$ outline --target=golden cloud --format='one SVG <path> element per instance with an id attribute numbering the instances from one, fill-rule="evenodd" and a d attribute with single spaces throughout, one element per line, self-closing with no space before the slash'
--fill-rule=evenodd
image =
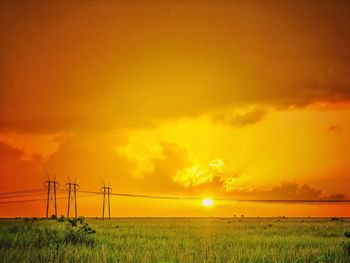
<path id="1" fill-rule="evenodd" d="M 52 133 L 72 131 L 102 131 L 125 127 L 138 127 L 153 124 L 160 120 L 212 113 L 226 107 L 237 108 L 248 105 L 283 107 L 294 105 L 301 106 L 322 101 L 331 102 L 350 101 L 349 58 L 350 34 L 349 3 L 345 1 L 306 2 L 287 4 L 276 1 L 261 3 L 255 1 L 235 2 L 222 1 L 190 2 L 139 2 L 132 4 L 126 1 L 101 1 L 97 4 L 81 1 L 56 3 L 54 8 L 46 2 L 26 3 L 15 3 L 11 1 L 2 1 L 0 10 L 1 14 L 0 29 L 6 37 L 1 41 L 0 86 L 0 130 L 30 133 Z M 240 126 L 257 121 L 265 115 L 262 110 L 254 110 L 250 113 L 227 116 L 222 116 L 221 120 L 229 125 Z"/>

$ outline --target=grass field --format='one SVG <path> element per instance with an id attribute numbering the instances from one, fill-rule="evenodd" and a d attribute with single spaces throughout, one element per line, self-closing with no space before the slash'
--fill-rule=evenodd
<path id="1" fill-rule="evenodd" d="M 59 222 L 55 220 L 0 220 L 0 256 L 1 262 L 350 262 L 350 239 L 344 236 L 344 232 L 350 231 L 350 219 L 337 220 L 323 219 L 276 219 L 200 218 L 128 218 L 107 220 L 87 219 L 86 221 L 96 233 L 86 233 L 74 227 L 67 229 L 67 222 Z"/>

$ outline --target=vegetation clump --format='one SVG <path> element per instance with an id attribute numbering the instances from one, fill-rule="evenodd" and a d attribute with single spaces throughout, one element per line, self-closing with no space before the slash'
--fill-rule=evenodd
<path id="1" fill-rule="evenodd" d="M 82 217 L 78 217 L 80 218 L 69 218 L 65 221 L 67 222 L 66 227 L 67 231 L 65 235 L 64 241 L 67 242 L 75 244 L 84 244 L 93 245 L 94 241 L 94 240 L 91 236 L 91 234 L 95 234 L 96 230 L 92 229 L 89 225 L 90 224 L 86 223 L 84 218 Z"/>
<path id="2" fill-rule="evenodd" d="M 344 234 L 345 237 L 350 238 L 350 231 L 346 231 Z"/>
<path id="3" fill-rule="evenodd" d="M 60 218 L 57 219 L 58 222 L 65 222 L 66 219 L 65 219 L 64 215 L 61 215 Z"/>
<path id="4" fill-rule="evenodd" d="M 57 218 L 58 217 L 54 214 L 52 214 L 51 217 L 51 219 L 56 220 Z"/>

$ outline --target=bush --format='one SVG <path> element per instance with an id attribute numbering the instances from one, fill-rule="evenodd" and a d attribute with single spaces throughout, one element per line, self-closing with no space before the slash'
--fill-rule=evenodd
<path id="1" fill-rule="evenodd" d="M 52 214 L 51 216 L 51 220 L 52 219 L 56 220 L 57 218 L 58 217 L 54 214 Z"/>
<path id="2" fill-rule="evenodd" d="M 66 226 L 67 232 L 64 239 L 66 243 L 67 242 L 75 244 L 84 244 L 93 245 L 94 241 L 94 239 L 90 235 L 96 233 L 96 230 L 92 229 L 89 225 L 89 224 L 84 221 L 84 218 L 80 217 L 78 218 L 67 219 L 67 224 Z"/>
<path id="3" fill-rule="evenodd" d="M 350 231 L 346 231 L 344 234 L 345 237 L 350 238 Z"/>
<path id="4" fill-rule="evenodd" d="M 64 215 L 61 215 L 60 218 L 57 219 L 58 222 L 65 222 L 65 218 Z"/>

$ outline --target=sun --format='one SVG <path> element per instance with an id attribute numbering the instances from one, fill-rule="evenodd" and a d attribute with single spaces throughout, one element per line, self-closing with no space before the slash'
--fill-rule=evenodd
<path id="1" fill-rule="evenodd" d="M 206 207 L 208 207 L 213 206 L 214 202 L 212 199 L 209 199 L 207 198 L 202 200 L 202 205 Z"/>

